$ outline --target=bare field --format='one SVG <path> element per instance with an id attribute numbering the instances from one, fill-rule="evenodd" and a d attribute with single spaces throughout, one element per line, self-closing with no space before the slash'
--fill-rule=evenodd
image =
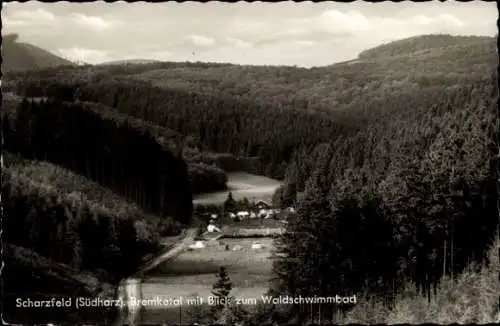
<path id="1" fill-rule="evenodd" d="M 270 201 L 277 188 L 281 185 L 280 181 L 257 175 L 241 172 L 228 173 L 228 190 L 216 192 L 200 194 L 195 196 L 193 202 L 194 204 L 213 205 L 222 204 L 227 198 L 229 191 L 231 191 L 234 199 L 237 200 L 241 200 L 246 197 L 251 201 L 255 201 L 259 200 Z"/>
<path id="2" fill-rule="evenodd" d="M 263 237 L 272 237 L 279 234 L 283 233 L 283 228 L 279 227 L 272 228 L 234 228 L 223 233 L 225 239 L 229 238 L 233 238 L 237 239 L 240 238 Z"/>
<path id="3" fill-rule="evenodd" d="M 233 285 L 232 296 L 242 298 L 258 298 L 267 291 L 271 275 L 272 263 L 271 256 L 273 248 L 273 240 L 269 238 L 246 238 L 242 239 L 223 239 L 224 245 L 220 245 L 218 240 L 206 241 L 206 247 L 182 253 L 172 261 L 164 263 L 148 273 L 149 275 L 142 286 L 142 299 L 152 299 L 156 297 L 176 299 L 197 296 L 207 299 L 216 280 L 216 274 L 220 266 L 226 267 Z M 150 310 L 169 310 L 177 311 L 181 308 L 174 308 L 162 307 L 161 309 L 155 308 L 146 309 L 149 316 Z M 260 249 L 252 249 L 251 245 L 256 242 L 264 246 Z M 230 251 L 226 251 L 225 244 L 229 245 Z M 147 318 L 144 322 L 154 322 Z"/>
<path id="4" fill-rule="evenodd" d="M 255 229 L 276 228 L 280 228 L 284 226 L 283 220 L 268 218 L 270 219 L 266 219 L 254 218 L 252 219 L 246 219 L 238 222 L 228 221 L 228 223 L 221 222 L 223 232 L 226 232 L 235 229 Z"/>
<path id="5" fill-rule="evenodd" d="M 271 254 L 274 248 L 272 236 L 281 232 L 283 224 L 280 220 L 270 220 L 252 219 L 226 225 L 222 224 L 222 234 L 228 238 L 217 240 L 209 240 L 205 242 L 206 247 L 183 252 L 173 260 L 165 262 L 149 272 L 142 286 L 141 298 L 145 300 L 158 297 L 176 299 L 183 298 L 181 306 L 147 307 L 141 312 L 140 323 L 187 323 L 191 322 L 192 311 L 198 309 L 208 309 L 206 302 L 211 294 L 212 286 L 216 281 L 216 274 L 221 266 L 225 266 L 233 285 L 232 296 L 246 300 L 258 299 L 267 292 L 271 276 L 272 264 Z M 251 201 L 260 200 L 270 201 L 275 190 L 281 185 L 279 181 L 260 176 L 239 172 L 229 174 L 228 191 L 203 194 L 196 196 L 193 202 L 197 204 L 219 204 L 225 201 L 230 190 L 237 201 L 246 197 Z M 197 308 L 192 305 L 186 305 L 186 298 L 199 297 L 204 298 L 204 304 Z M 260 243 L 263 247 L 259 249 L 252 249 L 253 243 Z M 225 250 L 227 244 L 230 250 Z M 242 238 L 232 238 L 238 236 Z"/>
<path id="6" fill-rule="evenodd" d="M 225 245 L 220 245 L 218 240 L 207 241 L 205 248 L 198 249 L 184 252 L 178 256 L 174 261 L 166 262 L 150 272 L 150 280 L 158 274 L 171 280 L 177 277 L 196 276 L 201 280 L 195 280 L 195 285 L 200 283 L 212 285 L 215 278 L 215 274 L 218 270 L 220 266 L 226 267 L 230 276 L 236 287 L 241 286 L 254 286 L 259 284 L 246 281 L 253 276 L 268 276 L 273 262 L 269 259 L 273 248 L 273 240 L 269 238 L 258 238 L 260 239 L 247 238 L 241 239 L 235 238 L 221 240 L 231 248 L 228 252 L 225 248 Z M 261 249 L 252 249 L 251 247 L 254 242 L 257 242 L 265 246 Z M 240 250 L 232 250 L 237 246 L 241 246 Z M 209 276 L 213 276 L 213 279 L 208 280 Z"/>

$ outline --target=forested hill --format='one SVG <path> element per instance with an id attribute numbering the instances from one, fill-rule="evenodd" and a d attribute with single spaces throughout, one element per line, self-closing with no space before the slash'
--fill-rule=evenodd
<path id="1" fill-rule="evenodd" d="M 294 260 L 284 259 L 275 265 L 277 293 L 326 296 L 343 289 L 344 295 L 361 293 L 366 297 L 367 307 L 379 300 L 386 309 L 401 309 L 407 303 L 396 298 L 412 296 L 434 302 L 437 286 L 449 278 L 456 279 L 468 270 L 477 273 L 477 266 L 484 266 L 486 251 L 493 242 L 498 226 L 498 142 L 499 138 L 497 52 L 489 38 L 478 39 L 480 45 L 459 45 L 463 38 L 454 38 L 458 45 L 449 47 L 446 51 L 431 51 L 424 55 L 402 55 L 344 64 L 342 70 L 364 69 L 364 73 L 351 77 L 363 91 L 358 98 L 363 101 L 368 123 L 354 135 L 329 141 L 295 155 L 288 167 L 284 187 L 277 193 L 275 201 L 286 205 L 297 202 L 297 217 L 290 223 L 286 234 L 304 233 L 301 239 L 284 235 L 280 240 L 281 254 Z M 467 288 L 461 299 L 470 301 L 453 302 L 454 309 L 466 311 L 476 298 L 475 289 Z M 487 320 L 493 320 L 498 312 L 498 303 L 489 301 Z M 290 308 L 289 315 L 304 318 L 316 312 L 308 308 L 297 316 L 298 307 Z M 411 313 L 412 307 L 407 307 L 408 320 L 423 320 Z M 333 313 L 329 307 L 320 307 L 323 316 Z M 467 320 L 479 320 L 480 316 L 474 311 Z M 398 53 L 388 45 L 384 51 Z M 499 289 L 497 283 L 483 286 Z M 364 110 L 345 112 L 360 114 Z M 322 257 L 320 262 L 310 257 Z"/>
<path id="2" fill-rule="evenodd" d="M 106 186 L 137 203 L 144 209 L 160 216 L 172 218 L 182 223 L 187 223 L 191 220 L 192 196 L 189 187 L 188 169 L 186 163 L 179 155 L 179 145 L 176 146 L 176 133 L 142 123 L 135 120 L 108 110 L 103 105 L 87 103 L 67 103 L 52 99 L 48 100 L 29 101 L 23 100 L 14 111 L 3 113 L 4 123 L 5 146 L 8 151 L 21 154 L 25 158 L 49 161 L 68 168 Z"/>
<path id="3" fill-rule="evenodd" d="M 6 82 L 18 93 L 35 96 L 45 93 L 49 85 L 72 85 L 74 92 L 79 86 L 81 99 L 104 103 L 121 112 L 171 128 L 184 134 L 187 146 L 201 151 L 228 152 L 237 156 L 260 157 L 259 164 L 250 164 L 251 171 L 282 178 L 293 150 L 299 147 L 310 146 L 362 128 L 371 117 L 378 119 L 400 112 L 411 102 L 421 106 L 432 105 L 447 98 L 457 91 L 457 87 L 489 73 L 498 62 L 494 38 L 476 37 L 456 37 L 439 35 L 417 37 L 391 43 L 382 47 L 400 49 L 402 44 L 411 43 L 414 49 L 431 48 L 430 44 L 447 44 L 446 51 L 433 51 L 417 56 L 377 56 L 372 60 L 364 60 L 311 69 L 287 67 L 264 67 L 198 63 L 159 63 L 139 65 L 65 68 L 47 69 L 43 71 L 10 75 Z M 326 112 L 329 116 L 317 112 Z"/>
<path id="4" fill-rule="evenodd" d="M 481 48 L 487 43 L 494 41 L 492 37 L 464 36 L 438 35 L 422 35 L 387 43 L 362 52 L 359 54 L 358 58 L 363 59 L 373 59 L 405 55 L 410 56 L 420 56 L 432 54 L 437 55 L 441 55 L 445 52 L 455 52 L 456 55 L 461 51 L 467 52 L 469 56 L 475 52 L 481 53 Z"/>
<path id="5" fill-rule="evenodd" d="M 364 128 L 368 122 L 404 111 L 410 102 L 426 107 L 445 100 L 457 91 L 457 87 L 488 74 L 497 63 L 496 44 L 494 38 L 480 37 L 460 37 L 436 35 L 398 41 L 384 46 L 386 53 L 402 53 L 400 44 L 412 43 L 412 49 L 436 49 L 441 39 L 447 51 L 433 50 L 413 56 L 409 55 L 388 56 L 380 54 L 372 58 L 310 69 L 291 67 L 253 66 L 201 63 L 159 63 L 115 66 L 109 65 L 46 70 L 32 73 L 10 74 L 7 79 L 9 89 L 30 96 L 41 96 L 49 85 L 70 85 L 82 100 L 101 102 L 119 111 L 178 131 L 186 137 L 188 147 L 202 151 L 229 153 L 235 156 L 257 157 L 260 161 L 243 165 L 255 172 L 282 179 L 293 152 L 312 147 L 316 144 L 354 133 Z"/>
<path id="6" fill-rule="evenodd" d="M 163 151 L 169 152 L 178 157 L 182 155 L 188 164 L 188 173 L 190 189 L 193 194 L 204 192 L 223 190 L 227 188 L 227 176 L 224 170 L 213 165 L 218 165 L 230 170 L 243 166 L 247 166 L 251 161 L 246 162 L 232 156 L 222 155 L 208 152 L 202 153 L 194 149 L 184 146 L 184 137 L 179 133 L 167 128 L 117 112 L 102 104 L 87 102 L 79 102 L 79 106 L 105 120 L 114 121 L 119 124 L 126 125 L 142 134 L 148 134 L 161 146 Z M 6 147 L 12 150 L 17 151 L 13 147 L 17 141 L 16 124 L 22 123 L 17 120 L 17 114 L 22 103 L 22 98 L 6 92 L 2 101 L 4 125 L 4 135 L 6 142 Z M 41 97 L 34 100 L 40 101 Z M 41 115 L 36 118 L 40 119 Z M 44 137 L 48 137 L 47 133 Z"/>
<path id="7" fill-rule="evenodd" d="M 126 65 L 143 64 L 148 64 L 157 63 L 161 62 L 157 60 L 143 59 L 125 59 L 123 60 L 109 61 L 99 64 L 100 65 Z"/>
<path id="8" fill-rule="evenodd" d="M 273 106 L 269 103 L 248 103 L 230 98 L 194 92 L 182 89 L 173 89 L 154 86 L 150 83 L 129 78 L 110 76 L 91 76 L 91 82 L 69 72 L 62 75 L 58 74 L 49 78 L 39 77 L 31 75 L 11 87 L 19 94 L 23 94 L 29 97 L 52 96 L 51 92 L 58 88 L 64 91 L 63 99 L 72 100 L 77 97 L 81 100 L 102 103 L 122 113 L 161 125 L 180 132 L 185 136 L 185 145 L 203 151 L 230 153 L 235 156 L 258 157 L 260 162 L 251 168 L 255 172 L 282 178 L 286 163 L 295 147 L 299 145 L 311 146 L 326 139 L 332 139 L 352 128 L 342 120 L 341 114 L 337 120 L 326 114 L 303 109 L 300 102 L 296 107 Z"/>
<path id="9" fill-rule="evenodd" d="M 36 69 L 40 69 L 49 67 L 66 66 L 74 66 L 74 63 L 51 53 L 39 47 L 26 43 L 17 42 L 18 36 L 17 34 L 10 34 L 2 37 L 2 72 L 19 71 L 24 71 Z"/>
<path id="10" fill-rule="evenodd" d="M 24 324 L 58 322 L 72 324 L 84 322 L 101 324 L 113 321 L 116 310 L 111 307 L 93 307 L 89 309 L 78 309 L 74 306 L 69 309 L 38 308 L 30 309 L 20 309 L 15 307 L 17 297 L 45 300 L 55 297 L 74 297 L 79 296 L 113 298 L 115 294 L 113 288 L 121 279 L 134 273 L 148 255 L 163 250 L 159 242 L 162 237 L 179 233 L 182 224 L 169 217 L 161 217 L 149 214 L 134 204 L 106 188 L 66 169 L 50 163 L 30 160 L 4 152 L 5 167 L 2 171 L 3 225 L 2 241 L 5 264 L 3 271 L 3 319 Z M 21 277 L 23 282 L 16 281 Z"/>

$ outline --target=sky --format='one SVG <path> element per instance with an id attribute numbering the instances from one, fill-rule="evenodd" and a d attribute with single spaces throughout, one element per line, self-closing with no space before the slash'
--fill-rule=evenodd
<path id="1" fill-rule="evenodd" d="M 416 3 L 407 1 L 400 3 L 387 2 L 373 3 L 358 1 L 350 3 L 333 2 L 231 3 L 211 2 L 207 3 L 183 2 L 148 3 L 144 2 L 127 3 L 122 1 L 113 3 L 100 2 L 80 3 L 59 2 L 51 3 L 31 1 L 25 3 L 15 2 L 4 4 L 2 10 L 3 34 L 19 33 L 19 41 L 33 44 L 70 60 L 94 64 L 109 61 L 131 59 L 151 59 L 165 61 L 191 61 L 224 62 L 255 65 L 293 65 L 306 67 L 327 65 L 356 58 L 361 51 L 383 43 L 412 36 L 426 34 L 476 35 L 494 36 L 497 32 L 496 22 L 498 15 L 495 2 L 473 1 L 464 3 L 455 1 Z"/>

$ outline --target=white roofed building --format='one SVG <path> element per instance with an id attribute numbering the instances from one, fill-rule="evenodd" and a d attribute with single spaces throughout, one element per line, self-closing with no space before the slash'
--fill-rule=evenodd
<path id="1" fill-rule="evenodd" d="M 241 211 L 236 214 L 236 215 L 241 218 L 248 218 L 250 216 L 249 212 L 245 211 Z"/>
<path id="2" fill-rule="evenodd" d="M 210 232 L 221 232 L 221 231 L 216 225 L 212 224 L 211 224 L 207 226 L 207 231 Z"/>
<path id="3" fill-rule="evenodd" d="M 221 230 L 215 225 L 213 221 L 210 221 L 208 226 L 207 227 L 207 231 L 211 233 L 214 232 L 221 232 Z"/>

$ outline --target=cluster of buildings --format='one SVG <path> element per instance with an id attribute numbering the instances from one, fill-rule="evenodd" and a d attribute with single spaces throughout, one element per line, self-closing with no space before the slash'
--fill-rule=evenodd
<path id="1" fill-rule="evenodd" d="M 237 212 L 229 211 L 225 212 L 229 218 L 236 222 L 248 219 L 252 219 L 257 218 L 264 219 L 275 218 L 283 211 L 280 209 L 272 208 L 272 206 L 264 201 L 260 200 L 261 201 L 256 202 L 251 209 L 236 211 Z M 215 221 L 218 219 L 219 215 L 212 213 L 209 217 L 210 221 L 207 227 L 207 232 L 220 232 L 220 229 L 215 225 Z M 295 209 L 292 207 L 290 207 L 285 210 L 285 212 L 290 213 L 295 213 Z"/>
<path id="2" fill-rule="evenodd" d="M 227 251 L 239 251 L 244 249 L 241 245 L 235 245 L 231 247 L 231 246 L 223 241 L 218 241 L 217 243 L 216 239 L 210 239 L 213 241 L 207 241 L 199 240 L 192 244 L 188 246 L 188 250 L 191 251 L 205 248 L 208 246 L 218 246 L 225 249 Z M 254 241 L 249 247 L 250 249 L 258 251 L 267 248 L 267 245 L 258 241 Z"/>

